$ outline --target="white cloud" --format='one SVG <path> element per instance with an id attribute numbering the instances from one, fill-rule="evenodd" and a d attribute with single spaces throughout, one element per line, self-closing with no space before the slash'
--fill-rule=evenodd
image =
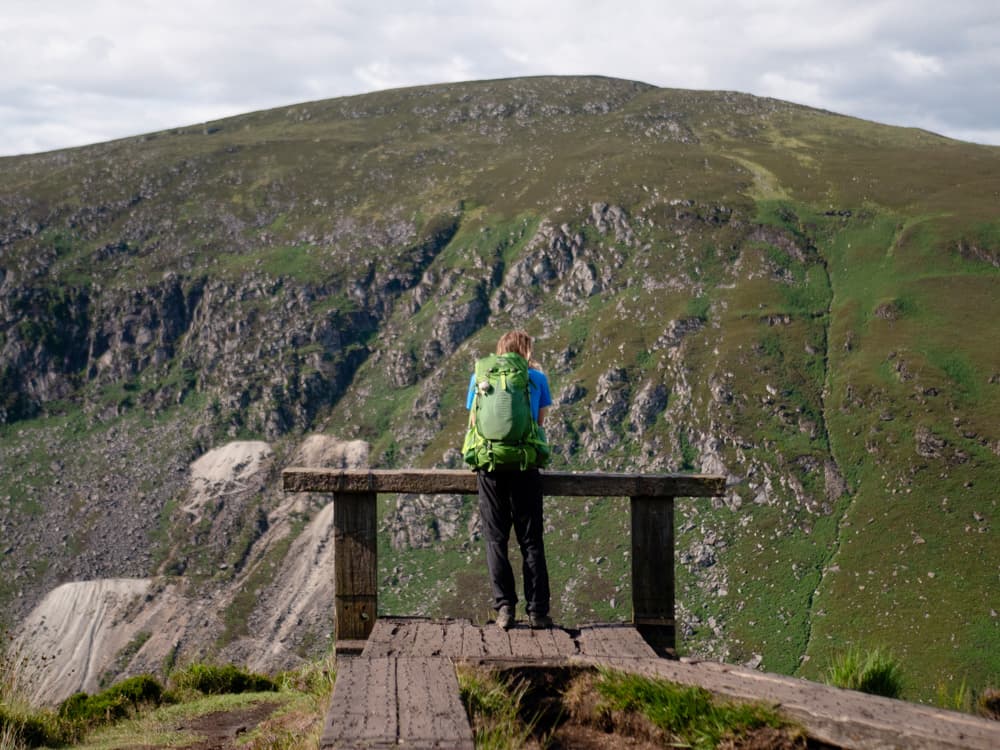
<path id="1" fill-rule="evenodd" d="M 941 75 L 944 71 L 944 66 L 940 59 L 930 55 L 926 55 L 908 50 L 892 50 L 888 54 L 890 60 L 897 70 L 903 77 L 921 79 Z"/>
<path id="2" fill-rule="evenodd" d="M 822 107 L 826 100 L 821 86 L 817 81 L 798 78 L 777 72 L 766 72 L 760 76 L 760 84 L 757 88 L 760 94 L 771 97 L 813 106 Z"/>

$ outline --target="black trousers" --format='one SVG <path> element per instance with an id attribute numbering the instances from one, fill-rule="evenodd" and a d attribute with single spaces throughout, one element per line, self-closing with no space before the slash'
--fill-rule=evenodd
<path id="1" fill-rule="evenodd" d="M 508 554 L 510 532 L 513 527 L 523 560 L 524 592 L 528 614 L 543 616 L 549 614 L 550 598 L 548 574 L 543 541 L 542 496 L 541 476 L 537 468 L 526 471 L 477 472 L 479 504 L 486 549 L 487 561 L 495 609 L 505 605 L 515 606 L 518 601 L 513 573 Z"/>

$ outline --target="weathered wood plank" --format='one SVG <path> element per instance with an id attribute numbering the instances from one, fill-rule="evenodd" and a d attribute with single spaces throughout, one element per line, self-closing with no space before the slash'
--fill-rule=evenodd
<path id="1" fill-rule="evenodd" d="M 483 629 L 470 623 L 463 626 L 462 637 L 462 644 L 461 657 L 472 657 L 485 656 L 487 652 L 483 635 Z"/>
<path id="2" fill-rule="evenodd" d="M 463 643 L 464 631 L 467 621 L 463 620 L 452 620 L 447 622 L 444 637 L 442 649 L 442 655 L 450 657 L 460 657 L 463 652 Z"/>
<path id="3" fill-rule="evenodd" d="M 591 626 L 584 626 L 581 630 L 577 640 L 579 646 L 580 654 L 585 656 L 600 657 L 611 655 L 608 648 L 605 645 L 607 634 L 603 632 L 604 629 Z"/>
<path id="4" fill-rule="evenodd" d="M 415 656 L 442 656 L 446 624 L 436 621 L 417 622 L 411 654 Z"/>
<path id="5" fill-rule="evenodd" d="M 406 618 L 388 617 L 379 619 L 373 629 L 363 653 L 367 657 L 439 656 L 456 657 L 461 656 L 465 647 L 463 643 L 466 629 L 472 627 L 466 619 L 448 619 L 432 620 L 420 618 Z M 481 640 L 478 628 L 474 628 L 474 632 L 470 634 L 469 638 Z"/>
<path id="6" fill-rule="evenodd" d="M 292 492 L 361 493 L 477 494 L 476 477 L 473 472 L 464 470 L 356 470 L 289 467 L 282 472 L 284 491 Z M 721 496 L 725 490 L 725 477 L 716 475 L 606 473 L 602 472 L 562 472 L 546 471 L 542 473 L 543 491 L 548 496 L 693 497 Z"/>
<path id="7" fill-rule="evenodd" d="M 633 622 L 640 633 L 659 656 L 666 656 L 675 649 L 674 604 L 674 509 L 673 498 L 655 498 L 636 496 L 631 498 L 631 554 Z"/>
<path id="8" fill-rule="evenodd" d="M 363 657 L 355 657 L 338 664 L 336 681 L 321 742 L 321 748 L 340 748 L 371 747 L 395 745 L 398 737 L 398 726 L 395 695 L 397 691 L 395 663 L 388 659 L 367 659 Z"/>
<path id="9" fill-rule="evenodd" d="M 391 655 L 395 648 L 394 643 L 402 627 L 400 623 L 391 619 L 378 619 L 375 624 L 367 640 L 362 655 L 368 657 L 383 657 Z"/>
<path id="10" fill-rule="evenodd" d="M 473 657 L 485 654 L 484 634 L 488 634 L 491 642 L 510 644 L 515 635 L 534 645 L 527 646 L 531 651 L 544 657 L 573 655 L 579 652 L 572 632 L 557 626 L 549 629 L 530 630 L 524 622 L 509 631 L 502 631 L 492 623 L 482 626 L 474 625 L 465 619 L 386 616 L 377 621 L 366 643 L 365 657 L 417 656 L 430 641 L 438 644 L 431 650 L 441 649 L 440 656 L 457 657 L 464 655 Z M 586 625 L 584 630 L 591 633 L 598 632 L 602 639 L 629 647 L 627 638 L 647 657 L 650 653 L 641 640 L 635 638 L 634 628 L 628 623 Z"/>
<path id="11" fill-rule="evenodd" d="M 544 658 L 558 658 L 578 654 L 578 649 L 576 643 L 570 635 L 563 628 L 555 627 L 553 628 L 533 631 L 533 638 L 538 645 Z"/>
<path id="12" fill-rule="evenodd" d="M 487 625 L 482 628 L 482 638 L 485 652 L 485 656 L 507 657 L 512 655 L 511 643 L 507 632 L 493 625 Z"/>
<path id="13" fill-rule="evenodd" d="M 362 640 L 367 638 L 376 620 L 377 608 L 377 552 L 376 537 L 377 527 L 375 494 L 336 494 L 334 498 L 334 556 L 335 640 Z"/>
<path id="14" fill-rule="evenodd" d="M 545 656 L 542 648 L 542 644 L 536 636 L 536 632 L 525 626 L 520 626 L 511 629 L 508 633 L 511 649 L 511 655 L 515 657 L 540 657 Z"/>
<path id="15" fill-rule="evenodd" d="M 414 645 L 419 625 L 422 620 L 415 618 L 389 618 L 388 622 L 391 626 L 391 630 L 385 631 L 389 636 L 388 641 L 376 643 L 370 652 L 367 648 L 363 655 L 374 657 L 393 657 L 403 655 L 414 655 Z M 379 623 L 384 621 L 379 619 Z"/>
<path id="16" fill-rule="evenodd" d="M 640 658 L 644 659 L 657 658 L 657 654 L 646 642 L 634 627 L 627 625 L 595 625 L 582 628 L 578 640 L 581 656 L 606 657 Z"/>
<path id="17" fill-rule="evenodd" d="M 559 656 L 571 656 L 579 653 L 579 648 L 573 637 L 565 630 L 561 628 L 555 628 L 548 631 L 553 643 L 555 653 Z"/>
<path id="18" fill-rule="evenodd" d="M 776 704 L 782 713 L 803 724 L 812 738 L 846 748 L 878 748 L 882 750 L 994 750 L 1000 746 L 1000 724 L 957 712 L 842 689 L 785 676 L 759 672 L 745 668 L 708 662 L 688 663 L 663 659 L 637 659 L 581 656 L 574 661 L 602 665 L 625 671 L 668 680 L 679 684 L 699 686 L 726 698 Z"/>
<path id="19" fill-rule="evenodd" d="M 396 660 L 397 672 L 397 695 L 399 722 L 399 744 L 406 747 L 429 748 L 473 748 L 473 734 L 460 698 L 459 687 L 451 659 L 442 657 L 406 658 Z"/>
<path id="20" fill-rule="evenodd" d="M 460 696 L 459 688 L 451 660 L 443 657 L 370 658 L 357 656 L 338 666 L 337 679 L 321 743 L 321 748 L 385 748 L 403 746 L 414 748 L 456 748 L 462 750 L 473 748 L 473 736 Z"/>

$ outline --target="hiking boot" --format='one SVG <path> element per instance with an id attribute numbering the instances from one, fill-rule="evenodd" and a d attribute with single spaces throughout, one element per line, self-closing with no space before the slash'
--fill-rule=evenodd
<path id="1" fill-rule="evenodd" d="M 515 624 L 515 615 L 514 608 L 509 605 L 503 605 L 497 612 L 496 621 L 496 625 L 503 630 L 509 630 Z"/>
<path id="2" fill-rule="evenodd" d="M 529 614 L 529 624 L 531 629 L 550 629 L 554 627 L 553 621 L 549 615 L 543 615 Z"/>

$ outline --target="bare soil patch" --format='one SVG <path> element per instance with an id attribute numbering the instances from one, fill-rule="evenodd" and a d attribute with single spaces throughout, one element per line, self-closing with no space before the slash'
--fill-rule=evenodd
<path id="1" fill-rule="evenodd" d="M 179 725 L 177 730 L 198 734 L 204 738 L 193 744 L 185 746 L 183 750 L 235 750 L 237 739 L 253 729 L 270 717 L 280 704 L 268 702 L 262 702 L 246 708 L 232 711 L 220 711 L 194 718 Z"/>

